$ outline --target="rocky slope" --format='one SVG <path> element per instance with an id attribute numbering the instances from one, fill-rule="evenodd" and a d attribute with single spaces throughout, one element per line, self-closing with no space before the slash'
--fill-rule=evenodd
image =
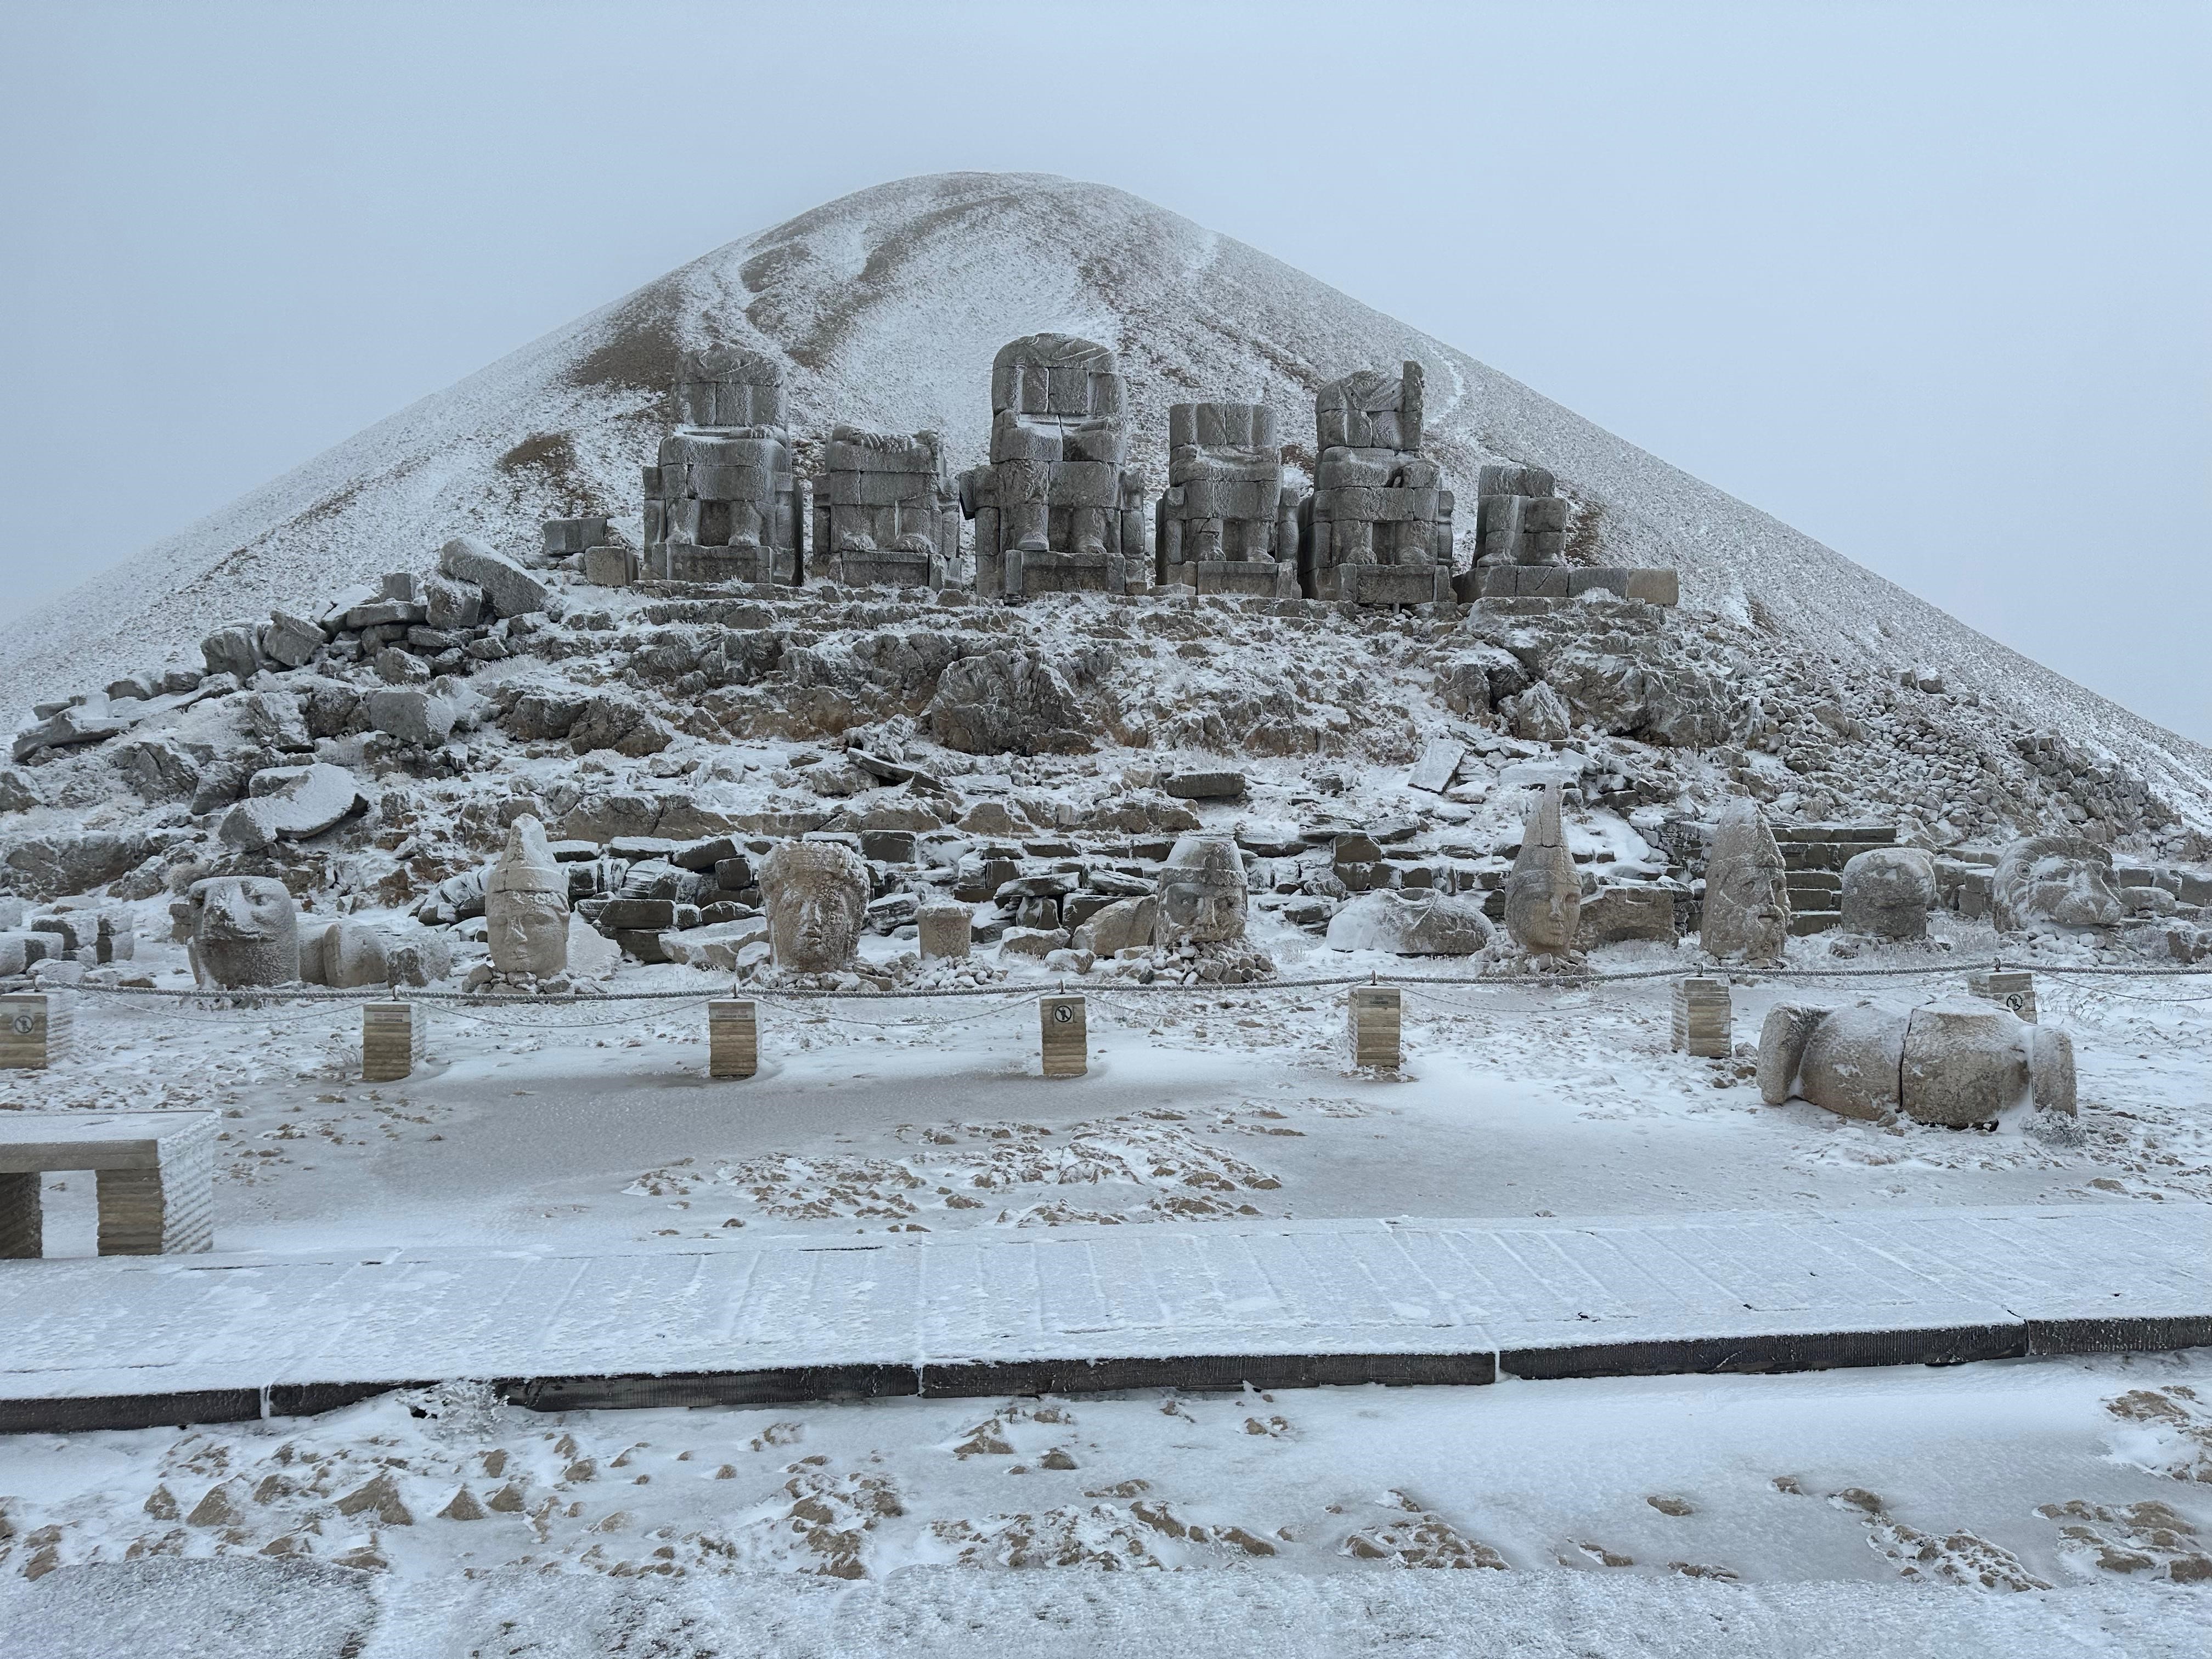
<path id="1" fill-rule="evenodd" d="M 1929 775 L 1878 780 L 1914 796 L 1972 789 L 2037 728 L 2064 729 L 2066 781 L 2085 776 L 2093 795 L 2130 778 L 2191 823 L 2212 822 L 2212 756 L 2007 650 L 1828 550 L 1596 428 L 1468 356 L 1251 249 L 1115 190 L 1038 175 L 955 174 L 903 180 L 857 193 L 722 247 L 383 422 L 1 632 L 0 648 L 16 713 L 180 653 L 222 620 L 299 605 L 393 568 L 425 568 L 446 537 L 471 530 L 513 551 L 534 545 L 540 518 L 570 512 L 636 513 L 638 467 L 656 441 L 676 351 L 729 342 L 776 352 L 789 366 L 796 425 L 817 437 L 835 420 L 945 432 L 957 465 L 976 458 L 988 424 L 988 363 L 1007 337 L 1050 327 L 1115 345 L 1130 379 L 1139 459 L 1164 463 L 1165 406 L 1178 397 L 1261 397 L 1278 407 L 1285 431 L 1310 442 L 1313 387 L 1351 368 L 1416 356 L 1429 367 L 1434 450 L 1465 497 L 1478 463 L 1498 458 L 1551 467 L 1575 503 L 1575 556 L 1582 562 L 1679 567 L 1686 605 L 1740 634 L 1743 651 L 1815 690 L 1811 703 L 1768 712 L 1817 747 L 1857 740 L 1833 718 L 1804 729 L 1810 708 L 1832 707 L 1845 723 L 1903 720 L 1905 751 L 1929 761 Z M 1868 694 L 1911 669 L 1987 713 L 1961 716 L 1956 702 L 1896 711 Z"/>

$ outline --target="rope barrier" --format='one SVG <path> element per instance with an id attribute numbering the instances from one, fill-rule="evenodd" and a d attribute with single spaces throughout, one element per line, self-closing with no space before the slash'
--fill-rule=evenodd
<path id="1" fill-rule="evenodd" d="M 1069 988 L 1063 980 L 1056 987 L 1031 985 L 877 989 L 750 986 L 733 981 L 727 989 L 538 993 L 446 991 L 414 988 L 256 988 L 235 990 L 82 984 L 66 988 L 103 995 L 258 1006 L 276 1002 L 347 1003 L 399 1000 L 454 1006 L 458 1009 L 535 1008 L 631 1002 L 700 1003 L 721 998 L 789 1002 L 850 1000 L 874 1003 L 1036 995 Z M 1479 988 L 1532 987 L 1571 990 L 1701 975 L 1721 975 L 1757 980 L 1905 978 L 2005 969 L 2004 957 L 1958 959 L 1906 966 L 1814 968 L 1701 962 L 1605 973 L 1576 971 L 1480 975 L 1425 975 L 1382 970 L 1344 975 L 1229 982 L 1162 979 L 1148 983 L 1116 976 L 1078 981 L 1076 988 L 1124 995 L 1237 995 L 1369 984 L 1462 986 Z M 2022 970 L 2077 977 L 2157 978 L 2212 976 L 2212 968 L 2159 968 L 2014 962 Z"/>

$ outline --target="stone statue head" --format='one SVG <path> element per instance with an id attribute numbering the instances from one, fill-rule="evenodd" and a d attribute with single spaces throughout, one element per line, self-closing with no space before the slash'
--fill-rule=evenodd
<path id="1" fill-rule="evenodd" d="M 1778 962 L 1784 951 L 1790 920 L 1786 866 L 1781 851 L 1756 803 L 1739 799 L 1721 810 L 1708 855 L 1702 929 L 1703 947 L 1715 957 L 1737 957 L 1753 963 Z"/>
<path id="2" fill-rule="evenodd" d="M 1154 939 L 1160 945 L 1222 943 L 1243 939 L 1246 931 L 1248 890 L 1241 855 L 1231 837 L 1218 835 L 1187 835 L 1178 839 L 1162 872 L 1158 891 L 1158 906 Z"/>
<path id="3" fill-rule="evenodd" d="M 870 879 L 866 863 L 848 847 L 831 842 L 790 841 L 780 844 L 763 860 L 758 879 L 769 923 L 772 960 L 781 968 L 797 972 L 835 972 L 846 967 L 853 959 L 869 896 Z"/>
<path id="4" fill-rule="evenodd" d="M 228 988 L 285 984 L 300 979 L 300 948 L 296 907 L 289 891 L 276 879 L 252 877 L 216 877 L 194 883 L 188 894 L 196 910 L 191 953 L 197 976 L 204 983 Z"/>
<path id="5" fill-rule="evenodd" d="M 1565 840 L 1560 784 L 1548 783 L 1531 797 L 1526 811 L 1522 844 L 1505 885 L 1505 918 L 1509 933 L 1517 945 L 1532 957 L 1566 957 L 1575 953 L 1579 933 L 1581 899 L 1580 878 Z"/>
<path id="6" fill-rule="evenodd" d="M 523 816 L 511 826 L 505 848 L 487 877 L 485 912 L 488 943 L 493 964 L 501 974 L 547 977 L 561 973 L 567 966 L 569 906 L 566 873 L 549 851 L 542 825 L 535 817 Z"/>
<path id="7" fill-rule="evenodd" d="M 2066 931 L 2112 927 L 2121 921 L 2124 908 L 2112 884 L 2110 854 L 2095 843 L 2073 836 L 2044 835 L 2010 842 L 2001 855 L 1991 878 L 1992 921 L 2004 932 Z"/>

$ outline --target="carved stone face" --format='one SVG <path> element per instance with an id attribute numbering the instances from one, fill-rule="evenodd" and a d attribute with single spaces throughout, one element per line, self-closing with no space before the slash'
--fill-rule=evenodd
<path id="1" fill-rule="evenodd" d="M 548 977 L 563 971 L 567 964 L 568 909 L 566 875 L 548 848 L 539 820 L 526 814 L 511 826 L 507 841 L 486 883 L 487 940 L 493 965 L 504 975 Z"/>
<path id="2" fill-rule="evenodd" d="M 564 896 L 545 892 L 511 891 L 486 895 L 487 940 L 493 965 L 504 974 L 548 977 L 562 972 L 567 964 L 569 906 Z"/>
<path id="3" fill-rule="evenodd" d="M 1248 890 L 1241 859 L 1234 842 L 1224 836 L 1186 836 L 1177 842 L 1161 874 L 1154 942 L 1164 945 L 1219 943 L 1243 939 L 1246 930 Z"/>
<path id="4" fill-rule="evenodd" d="M 2006 848 L 1992 877 L 1993 919 L 2002 931 L 2099 928 L 2114 926 L 2122 919 L 2123 905 L 2112 883 L 2109 856 L 2093 843 L 2069 836 L 2038 836 L 2014 842 Z"/>
<path id="5" fill-rule="evenodd" d="M 1754 803 L 1741 800 L 1731 803 L 1720 815 L 1708 857 L 1702 938 L 1705 949 L 1716 957 L 1741 958 L 1754 963 L 1778 961 L 1784 951 L 1790 920 L 1786 866 L 1772 835 Z"/>
<path id="6" fill-rule="evenodd" d="M 193 956 L 202 980 L 226 988 L 276 985 L 297 981 L 301 973 L 296 907 L 290 894 L 280 881 L 264 878 L 228 877 L 210 878 L 195 884 L 192 896 L 198 908 L 193 935 Z"/>
<path id="7" fill-rule="evenodd" d="M 763 862 L 758 875 L 769 923 L 772 959 L 781 968 L 797 972 L 833 972 L 845 968 L 853 959 L 869 896 L 867 865 L 848 848 L 832 842 L 787 842 L 777 847 Z"/>

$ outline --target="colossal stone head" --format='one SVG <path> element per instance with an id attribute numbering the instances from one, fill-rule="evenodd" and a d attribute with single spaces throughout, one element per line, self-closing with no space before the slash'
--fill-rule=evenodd
<path id="1" fill-rule="evenodd" d="M 1778 1105 L 1795 1095 L 1838 1115 L 1881 1121 L 1904 1117 L 1953 1128 L 1993 1123 L 2014 1106 L 2029 1103 L 2043 1112 L 2071 1118 L 2076 1112 L 2075 1071 L 2070 1040 L 2065 1032 L 2028 1024 L 1994 1003 L 1954 996 L 1913 1007 L 1869 999 L 1839 1008 L 1808 1004 L 1778 1004 L 1769 1010 L 1759 1037 L 1759 1081 L 1764 1100 Z"/>
<path id="2" fill-rule="evenodd" d="M 1741 799 L 1722 809 L 1708 856 L 1701 938 L 1704 949 L 1711 956 L 1768 964 L 1782 960 L 1790 919 L 1786 868 L 1778 847 L 1756 803 Z"/>
<path id="3" fill-rule="evenodd" d="M 1153 939 L 1158 946 L 1223 943 L 1243 939 L 1246 931 L 1248 890 L 1241 856 L 1232 839 L 1219 835 L 1186 835 L 1177 840 L 1162 872 L 1158 893 L 1158 906 Z"/>
<path id="4" fill-rule="evenodd" d="M 759 869 L 759 883 L 769 923 L 772 960 L 781 968 L 795 972 L 835 972 L 846 967 L 853 959 L 869 896 L 870 881 L 866 863 L 848 848 L 835 842 L 795 841 L 781 843 L 767 857 Z"/>
<path id="5" fill-rule="evenodd" d="M 2120 921 L 2124 908 L 2112 884 L 2110 854 L 2094 842 L 2073 836 L 2047 836 L 2025 838 L 2010 843 L 2001 855 L 1991 879 L 1992 921 L 2002 932 L 2056 932 L 2112 927 Z"/>
<path id="6" fill-rule="evenodd" d="M 290 892 L 276 879 L 252 877 L 216 877 L 194 883 L 189 896 L 196 911 L 191 954 L 197 976 L 205 984 L 230 988 L 285 984 L 300 979 L 300 948 L 296 908 Z"/>
<path id="7" fill-rule="evenodd" d="M 1561 786 L 1549 783 L 1531 799 L 1526 813 L 1522 844 L 1505 884 L 1505 920 L 1510 936 L 1529 956 L 1565 957 L 1575 952 L 1579 930 L 1581 898 L 1580 878 L 1565 841 L 1561 809 Z"/>
<path id="8" fill-rule="evenodd" d="M 1937 891 L 1932 857 L 1922 849 L 1908 847 L 1881 847 L 1857 854 L 1845 863 L 1841 876 L 1839 906 L 1844 929 L 1893 941 L 1924 937 L 1929 910 L 1936 903 Z"/>
<path id="9" fill-rule="evenodd" d="M 493 966 L 504 975 L 548 977 L 561 973 L 567 965 L 569 911 L 567 875 L 548 849 L 543 827 L 536 817 L 524 815 L 511 826 L 506 846 L 487 877 L 485 910 L 488 943 Z"/>

